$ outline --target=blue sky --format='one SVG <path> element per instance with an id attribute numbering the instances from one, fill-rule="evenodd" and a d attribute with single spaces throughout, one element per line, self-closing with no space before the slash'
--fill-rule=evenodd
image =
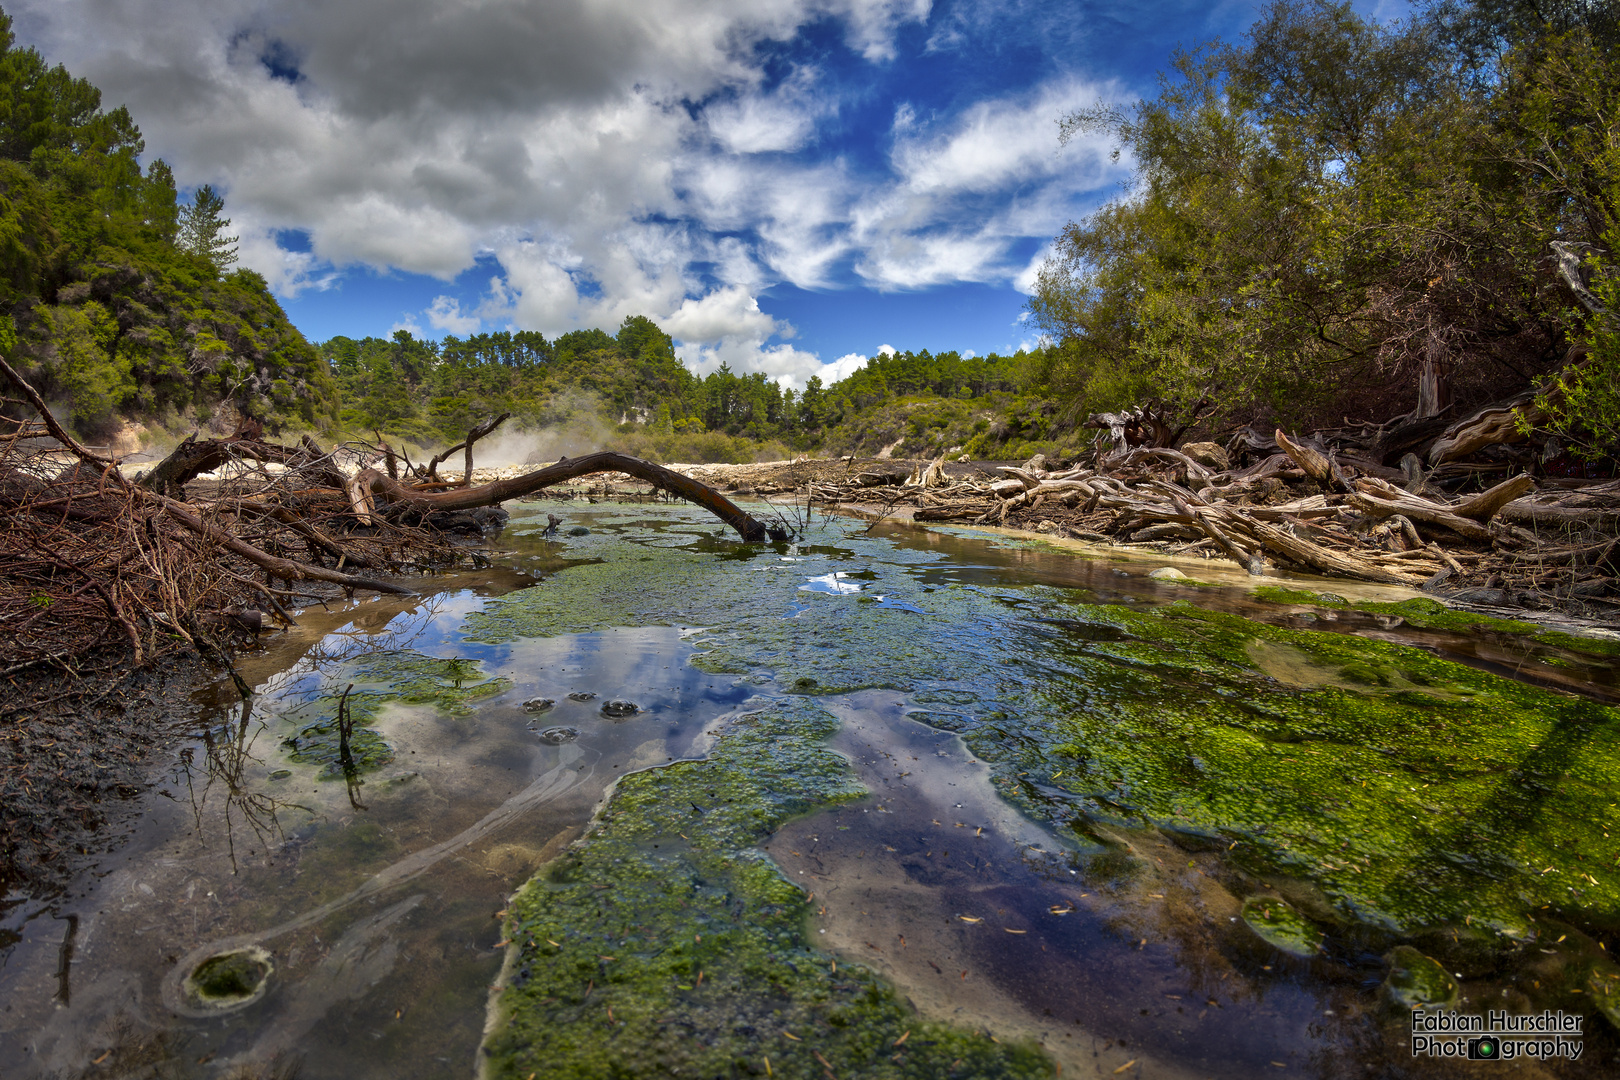
<path id="1" fill-rule="evenodd" d="M 18 38 L 103 87 L 106 104 L 127 104 L 147 135 L 148 155 L 168 159 L 184 188 L 210 182 L 225 195 L 245 264 L 267 275 L 295 323 L 313 340 L 410 330 L 427 337 L 502 329 L 615 328 L 627 314 L 649 315 L 676 338 L 682 358 L 701 373 L 723 362 L 793 383 L 845 374 L 883 346 L 986 353 L 1033 343 L 1037 335 L 1021 317 L 1034 269 L 1061 225 L 1122 192 L 1130 162 L 1113 162 L 1104 138 L 1057 144 L 1058 116 L 1102 99 L 1124 104 L 1151 92 L 1174 47 L 1240 36 L 1260 8 L 1251 2 L 1127 4 L 1086 0 L 470 0 L 11 0 Z M 1357 7 L 1382 19 L 1404 13 L 1404 4 L 1389 0 Z"/>

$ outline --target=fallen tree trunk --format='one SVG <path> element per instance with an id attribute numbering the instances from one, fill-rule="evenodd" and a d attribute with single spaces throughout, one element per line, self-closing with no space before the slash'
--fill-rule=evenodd
<path id="1" fill-rule="evenodd" d="M 770 533 L 766 525 L 747 514 L 723 495 L 700 482 L 650 462 L 614 451 L 604 451 L 558 462 L 519 477 L 440 492 L 424 492 L 408 486 L 375 469 L 364 470 L 355 477 L 351 491 L 405 505 L 424 512 L 459 511 L 495 505 L 523 497 L 566 480 L 601 472 L 623 472 L 704 507 L 738 532 L 744 541 L 765 541 Z"/>
<path id="2" fill-rule="evenodd" d="M 182 497 L 185 485 L 201 474 L 214 471 L 235 460 L 248 460 L 281 465 L 290 469 L 307 468 L 312 482 L 322 485 L 340 485 L 343 478 L 326 454 L 306 438 L 299 447 L 288 447 L 245 438 L 197 440 L 192 434 L 138 480 L 139 486 L 160 495 Z"/>
<path id="3" fill-rule="evenodd" d="M 1314 543 L 1292 535 L 1277 527 L 1256 521 L 1251 528 L 1257 539 L 1268 549 L 1294 562 L 1320 570 L 1342 574 L 1354 578 L 1410 587 L 1421 585 L 1425 578 L 1421 576 L 1399 574 L 1361 559 L 1330 550 Z"/>
<path id="4" fill-rule="evenodd" d="M 180 503 L 165 497 L 159 497 L 168 515 L 194 532 L 211 540 L 276 576 L 289 580 L 324 581 L 353 589 L 364 589 L 404 596 L 416 595 L 412 589 L 390 583 L 365 579 L 271 555 L 237 538 L 221 528 L 207 524 Z"/>
<path id="5" fill-rule="evenodd" d="M 1507 401 L 1489 405 L 1447 428 L 1429 449 L 1428 463 L 1431 467 L 1466 456 L 1489 445 L 1527 441 L 1529 430 L 1547 418 L 1536 403 L 1535 395 L 1532 391 Z"/>

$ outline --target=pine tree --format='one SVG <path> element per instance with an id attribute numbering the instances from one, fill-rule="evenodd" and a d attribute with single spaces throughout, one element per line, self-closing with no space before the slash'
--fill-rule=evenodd
<path id="1" fill-rule="evenodd" d="M 229 218 L 222 218 L 223 200 L 208 184 L 196 189 L 192 203 L 180 209 L 178 246 L 183 250 L 209 260 L 221 272 L 238 260 L 236 244 L 240 237 L 220 235 L 231 223 Z"/>

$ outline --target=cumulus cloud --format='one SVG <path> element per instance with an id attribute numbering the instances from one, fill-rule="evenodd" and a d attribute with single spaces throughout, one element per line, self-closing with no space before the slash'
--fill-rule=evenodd
<path id="1" fill-rule="evenodd" d="M 448 296 L 441 295 L 435 298 L 426 312 L 429 323 L 437 330 L 448 333 L 463 336 L 476 333 L 482 325 L 482 320 L 477 313 L 462 314 L 459 301 Z"/>
<path id="2" fill-rule="evenodd" d="M 833 20 L 860 61 L 880 68 L 894 61 L 902 32 L 929 24 L 932 0 L 522 0 L 458 4 L 421 0 L 11 0 L 19 38 L 101 86 L 108 104 L 127 103 L 143 128 L 149 153 L 169 159 L 183 188 L 207 182 L 225 192 L 243 258 L 285 296 L 330 286 L 352 267 L 410 271 L 452 281 L 487 256 L 500 265 L 484 296 L 474 304 L 444 294 L 399 325 L 462 334 L 505 324 L 554 334 L 647 313 L 681 342 L 681 356 L 702 372 L 724 363 L 792 384 L 866 362 L 856 353 L 825 363 L 792 343 L 793 327 L 758 310 L 759 291 L 780 280 L 811 290 L 865 285 L 910 290 L 950 281 L 1024 281 L 1029 270 L 1007 261 L 1013 242 L 1052 234 L 1073 212 L 1075 195 L 1116 178 L 1101 143 L 1056 148 L 1054 118 L 1109 89 L 1068 76 L 943 111 L 901 104 L 888 130 L 872 133 L 887 160 L 859 162 L 823 137 L 838 130 L 848 101 L 816 62 L 780 59 L 804 29 Z M 277 242 L 288 229 L 308 237 L 296 252 Z"/>
<path id="3" fill-rule="evenodd" d="M 954 115 L 925 124 L 908 103 L 896 108 L 892 154 L 896 182 L 865 197 L 854 209 L 856 232 L 852 246 L 862 253 L 854 266 L 862 278 L 879 288 L 914 289 L 950 282 L 1018 279 L 1023 268 L 1007 264 L 1007 253 L 1013 241 L 1030 236 L 1050 237 L 1072 215 L 1077 199 L 1119 180 L 1130 165 L 1112 160 L 1112 144 L 1106 136 L 1082 136 L 1060 149 L 1056 141 L 1056 119 L 1079 106 L 1120 95 L 1118 87 L 1061 76 L 1017 94 L 976 102 Z"/>

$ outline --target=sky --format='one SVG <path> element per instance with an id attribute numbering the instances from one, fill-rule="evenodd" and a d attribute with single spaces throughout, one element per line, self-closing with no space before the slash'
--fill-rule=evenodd
<path id="1" fill-rule="evenodd" d="M 1102 100 L 1123 105 L 1152 94 L 1174 48 L 1240 38 L 1261 5 L 1234 0 L 340 0 L 7 0 L 18 40 L 101 87 L 104 106 L 127 105 L 146 137 L 147 156 L 168 161 L 184 194 L 206 182 L 223 195 L 243 264 L 265 275 L 295 324 L 312 340 L 409 332 L 427 338 L 501 330 L 616 329 L 627 315 L 648 315 L 676 340 L 679 357 L 701 375 L 724 363 L 793 385 L 845 376 L 882 348 L 989 354 L 1038 344 L 1024 308 L 1036 272 L 1056 232 L 1127 189 L 1132 166 L 1103 135 L 1057 143 L 1059 117 Z M 1363 0 L 1357 10 L 1383 20 L 1405 13 L 1401 0 Z"/>

